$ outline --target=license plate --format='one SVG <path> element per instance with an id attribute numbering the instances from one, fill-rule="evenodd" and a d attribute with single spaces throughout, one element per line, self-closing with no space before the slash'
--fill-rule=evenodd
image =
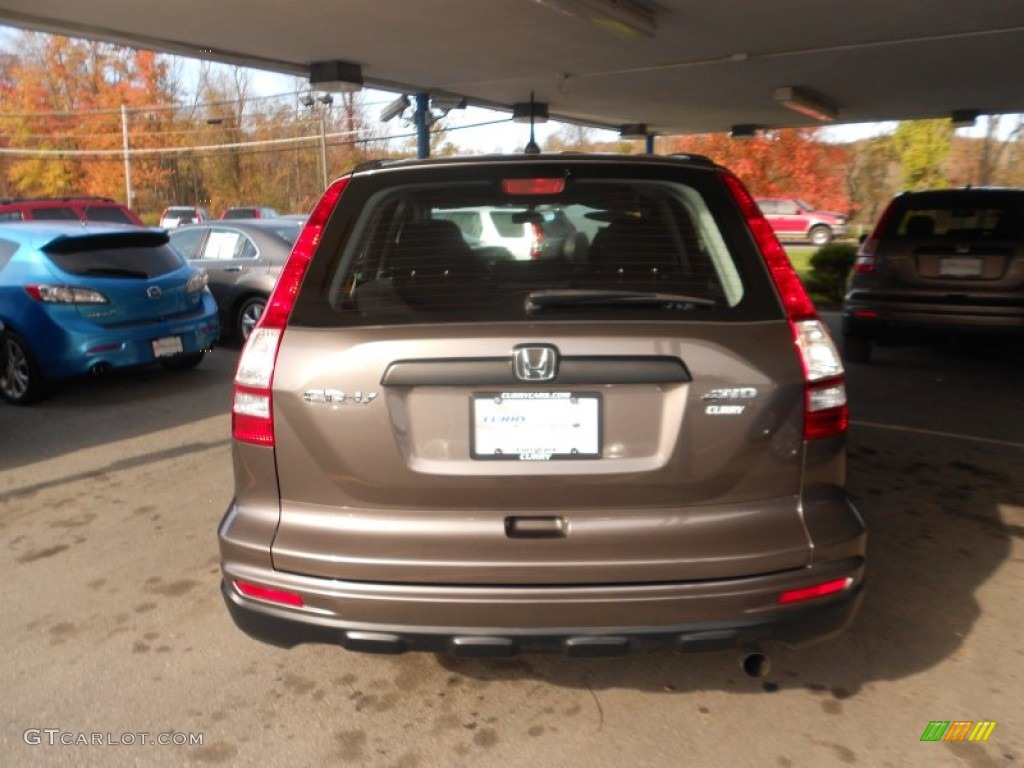
<path id="1" fill-rule="evenodd" d="M 982 259 L 970 257 L 948 257 L 940 260 L 939 269 L 940 276 L 957 277 L 977 277 L 982 275 L 983 267 Z"/>
<path id="2" fill-rule="evenodd" d="M 475 393 L 472 398 L 472 427 L 471 454 L 474 459 L 529 461 L 539 461 L 601 458 L 601 398 L 597 393 L 541 392 Z"/>
<path id="3" fill-rule="evenodd" d="M 156 339 L 151 342 L 153 353 L 155 358 L 167 357 L 177 355 L 183 353 L 183 344 L 181 336 L 171 336 Z"/>

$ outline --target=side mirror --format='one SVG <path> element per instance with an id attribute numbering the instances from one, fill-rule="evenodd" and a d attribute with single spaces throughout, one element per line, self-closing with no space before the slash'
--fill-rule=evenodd
<path id="1" fill-rule="evenodd" d="M 866 241 L 868 237 L 868 233 L 865 232 L 860 234 L 858 238 L 858 244 L 862 244 Z"/>

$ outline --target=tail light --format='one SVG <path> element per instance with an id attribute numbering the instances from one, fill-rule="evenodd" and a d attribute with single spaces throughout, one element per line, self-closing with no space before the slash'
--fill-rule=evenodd
<path id="1" fill-rule="evenodd" d="M 869 274 L 874 272 L 876 268 L 876 261 L 875 254 L 878 244 L 878 237 L 872 237 L 867 239 L 862 243 L 855 260 L 854 269 L 856 273 L 865 274 Z"/>
<path id="2" fill-rule="evenodd" d="M 844 434 L 848 425 L 848 408 L 846 399 L 844 370 L 839 353 L 825 325 L 821 322 L 811 301 L 770 225 L 741 181 L 731 173 L 723 172 L 721 177 L 740 208 L 762 254 L 781 299 L 790 324 L 803 369 L 805 385 L 803 437 L 808 440 L 826 438 Z"/>
<path id="3" fill-rule="evenodd" d="M 351 177 L 345 177 L 336 181 L 327 189 L 310 216 L 298 238 L 258 324 L 248 338 L 241 354 L 234 382 L 232 417 L 232 434 L 235 440 L 271 447 L 275 443 L 272 401 L 273 374 L 281 338 L 312 256 L 320 240 L 325 225 Z"/>
<path id="4" fill-rule="evenodd" d="M 855 273 L 868 274 L 875 272 L 877 265 L 877 258 L 876 254 L 881 234 L 887 227 L 889 221 L 893 214 L 893 206 L 889 205 L 883 212 L 870 236 L 864 240 L 858 251 L 854 266 Z"/>
<path id="5" fill-rule="evenodd" d="M 60 285 L 33 284 L 25 286 L 24 290 L 34 300 L 46 303 L 71 304 L 103 304 L 108 303 L 108 299 L 102 294 L 90 289 L 72 286 Z"/>

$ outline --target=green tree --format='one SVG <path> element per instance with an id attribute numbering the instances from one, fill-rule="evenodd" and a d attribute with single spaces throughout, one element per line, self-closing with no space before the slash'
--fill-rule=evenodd
<path id="1" fill-rule="evenodd" d="M 860 226 L 866 228 L 871 226 L 877 219 L 884 207 L 899 188 L 900 176 L 897 153 L 891 135 L 883 135 L 855 142 L 850 148 L 851 161 L 847 172 L 847 189 Z"/>
<path id="2" fill-rule="evenodd" d="M 894 147 L 902 170 L 903 189 L 918 190 L 940 188 L 949 184 L 948 161 L 952 144 L 953 129 L 949 120 L 917 120 L 900 122 L 892 138 Z"/>

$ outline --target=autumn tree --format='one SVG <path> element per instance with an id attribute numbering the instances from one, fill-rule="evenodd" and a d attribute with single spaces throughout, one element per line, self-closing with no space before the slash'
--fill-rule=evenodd
<path id="1" fill-rule="evenodd" d="M 156 136 L 169 117 L 158 108 L 173 103 L 164 60 L 151 52 L 133 50 L 119 46 L 23 31 L 17 38 L 8 70 L 9 87 L 4 94 L 4 132 L 17 147 L 52 151 L 48 154 L 17 158 L 9 163 L 5 173 L 10 184 L 19 194 L 45 196 L 76 194 L 96 194 L 122 198 L 125 194 L 123 159 L 116 154 L 122 147 L 122 106 L 128 111 L 135 149 L 158 145 L 164 140 Z M 164 173 L 158 162 L 141 158 L 132 165 L 133 180 L 141 189 L 160 185 Z M 107 155 L 79 155 L 82 150 L 114 152 Z M 68 154 L 52 154 L 56 150 L 66 150 Z"/>
<path id="2" fill-rule="evenodd" d="M 756 196 L 790 196 L 803 198 L 820 208 L 846 212 L 852 207 L 846 186 L 847 170 L 851 160 L 847 147 L 820 141 L 817 128 L 794 128 L 762 131 L 755 138 L 743 140 L 734 139 L 725 134 L 708 134 L 676 137 L 669 141 L 669 152 L 687 152 L 706 155 L 735 172 Z"/>

